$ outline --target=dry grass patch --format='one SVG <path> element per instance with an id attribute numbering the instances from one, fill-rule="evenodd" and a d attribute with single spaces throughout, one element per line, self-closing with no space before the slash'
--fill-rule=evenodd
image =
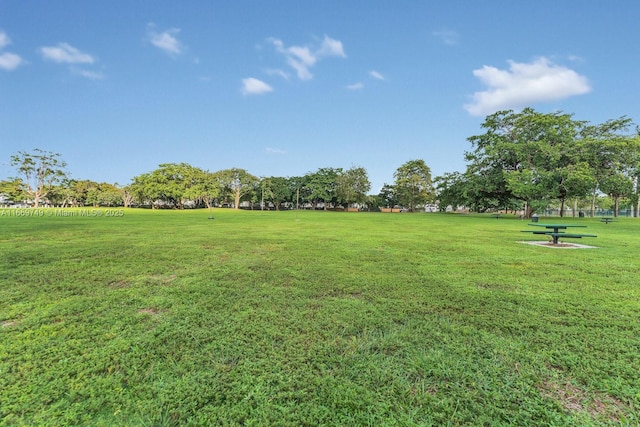
<path id="1" fill-rule="evenodd" d="M 113 288 L 120 289 L 124 288 L 128 288 L 130 287 L 130 283 L 128 281 L 124 280 L 118 280 L 110 283 L 109 284 L 110 287 Z"/>
<path id="2" fill-rule="evenodd" d="M 599 393 L 596 394 L 590 393 L 572 384 L 568 380 L 564 383 L 559 383 L 552 381 L 545 381 L 539 385 L 539 390 L 543 396 L 556 402 L 568 412 L 574 412 L 587 413 L 593 420 L 606 420 L 615 422 L 619 422 L 626 417 L 630 409 L 625 403 L 611 396 Z"/>
<path id="3" fill-rule="evenodd" d="M 162 311 L 156 308 L 143 308 L 141 309 L 137 310 L 138 314 L 145 314 L 153 316 L 161 315 Z"/>
<path id="4" fill-rule="evenodd" d="M 6 320 L 1 322 L 0 325 L 3 328 L 8 328 L 17 325 L 18 321 L 14 320 Z"/>
<path id="5" fill-rule="evenodd" d="M 173 274 L 169 274 L 161 275 L 163 274 L 159 274 L 157 275 L 151 275 L 147 277 L 147 281 L 151 282 L 151 284 L 161 285 L 169 285 L 176 280 L 177 276 L 177 275 Z"/>

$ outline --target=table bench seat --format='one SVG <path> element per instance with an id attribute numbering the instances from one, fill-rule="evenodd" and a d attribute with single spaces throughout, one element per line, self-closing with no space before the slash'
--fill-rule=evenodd
<path id="1" fill-rule="evenodd" d="M 560 233 L 555 233 L 551 232 L 553 233 L 547 233 L 547 235 L 560 238 L 573 238 L 592 237 L 597 237 L 596 235 L 590 234 L 580 234 Z"/>

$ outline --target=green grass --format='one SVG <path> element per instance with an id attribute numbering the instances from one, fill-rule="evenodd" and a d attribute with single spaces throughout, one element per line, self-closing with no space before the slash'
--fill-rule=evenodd
<path id="1" fill-rule="evenodd" d="M 561 221 L 589 225 L 581 231 L 599 236 L 581 241 L 598 249 L 570 250 L 523 245 L 518 241 L 542 238 L 524 232 L 527 222 L 508 217 L 497 220 L 488 216 L 431 214 L 365 214 L 318 212 L 254 212 L 215 210 L 211 221 L 208 211 L 160 211 L 126 210 L 123 217 L 85 216 L 0 217 L 0 425 L 176 426 L 181 425 L 313 426 L 544 425 L 565 426 L 640 425 L 640 238 L 640 219 L 625 219 L 606 225 L 595 219 L 565 219 Z"/>

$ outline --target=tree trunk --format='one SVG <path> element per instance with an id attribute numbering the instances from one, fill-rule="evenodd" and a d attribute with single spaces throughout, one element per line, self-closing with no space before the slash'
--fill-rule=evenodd
<path id="1" fill-rule="evenodd" d="M 234 205 L 235 203 L 234 209 L 238 210 L 239 209 L 240 199 L 240 191 L 238 190 L 237 189 L 234 195 Z"/>
<path id="2" fill-rule="evenodd" d="M 563 218 L 564 216 L 565 199 L 561 199 L 560 212 L 560 217 Z"/>
<path id="3" fill-rule="evenodd" d="M 123 193 L 123 204 L 125 208 L 129 208 L 130 207 L 133 200 L 133 196 L 129 194 L 125 193 L 124 195 Z"/>
<path id="4" fill-rule="evenodd" d="M 620 196 L 616 196 L 615 198 L 614 196 L 614 217 L 617 218 L 618 216 L 619 204 Z"/>

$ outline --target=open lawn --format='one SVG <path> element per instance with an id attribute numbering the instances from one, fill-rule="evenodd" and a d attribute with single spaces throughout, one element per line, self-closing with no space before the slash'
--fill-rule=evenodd
<path id="1" fill-rule="evenodd" d="M 391 426 L 466 425 L 568 426 L 640 425 L 640 219 L 622 219 L 609 225 L 590 218 L 561 220 L 589 226 L 581 231 L 599 236 L 576 241 L 599 248 L 570 250 L 524 245 L 518 241 L 545 239 L 525 232 L 528 223 L 509 216 L 497 219 L 482 215 L 346 213 L 296 211 L 276 212 L 213 210 L 215 219 L 208 220 L 209 211 L 169 211 L 123 210 L 124 216 L 107 217 L 104 210 L 73 211 L 73 215 L 14 216 L 0 211 L 0 277 L 0 425 L 193 426 Z"/>

